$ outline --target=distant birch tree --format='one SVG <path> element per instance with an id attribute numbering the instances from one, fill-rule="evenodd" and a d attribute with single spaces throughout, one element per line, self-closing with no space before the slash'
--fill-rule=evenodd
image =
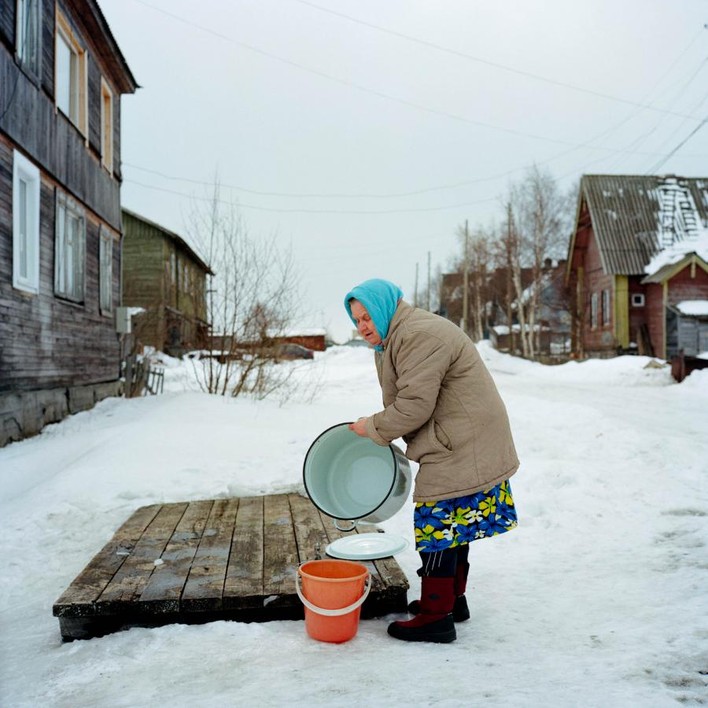
<path id="1" fill-rule="evenodd" d="M 489 275 L 493 270 L 493 262 L 491 244 L 492 239 L 489 231 L 479 227 L 465 230 L 465 225 L 458 225 L 457 234 L 463 255 L 456 267 L 457 271 L 464 274 L 465 264 L 468 270 L 468 299 L 467 328 L 470 338 L 476 342 L 482 340 L 488 325 Z"/>
<path id="2" fill-rule="evenodd" d="M 539 349 L 540 328 L 537 318 L 543 284 L 545 259 L 559 254 L 566 242 L 569 220 L 567 197 L 561 193 L 555 180 L 548 171 L 543 171 L 534 164 L 520 181 L 510 187 L 508 202 L 508 219 L 509 223 L 504 250 L 507 256 L 516 298 L 516 312 L 519 323 L 523 357 L 534 359 Z M 530 285 L 524 286 L 522 276 L 523 268 L 531 268 Z"/>

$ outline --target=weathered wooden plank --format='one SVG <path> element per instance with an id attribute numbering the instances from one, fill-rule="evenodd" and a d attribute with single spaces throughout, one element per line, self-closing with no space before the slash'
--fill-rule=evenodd
<path id="1" fill-rule="evenodd" d="M 153 521 L 149 525 L 125 562 L 99 597 L 96 604 L 98 613 L 109 613 L 118 609 L 120 605 L 137 601 L 155 569 L 154 561 L 160 558 L 168 542 L 187 507 L 187 503 L 164 504 Z"/>
<path id="2" fill-rule="evenodd" d="M 264 498 L 264 526 L 266 534 L 264 552 L 264 587 L 265 603 L 275 600 L 280 596 L 295 596 L 295 579 L 298 562 L 297 544 L 293 527 L 289 503 L 287 495 L 272 495 Z"/>
<path id="3" fill-rule="evenodd" d="M 234 608 L 263 607 L 264 530 L 264 497 L 249 497 L 241 499 L 236 517 L 230 555 L 224 587 L 223 599 L 225 608 Z"/>
<path id="4" fill-rule="evenodd" d="M 182 594 L 181 607 L 188 611 L 219 610 L 222 606 L 223 592 L 232 540 L 234 525 L 239 505 L 239 498 L 216 500 L 212 508 Z"/>
<path id="5" fill-rule="evenodd" d="M 145 530 L 161 509 L 161 505 L 157 504 L 143 507 L 135 511 L 117 531 L 110 540 L 92 559 L 54 604 L 53 614 L 57 616 L 85 614 L 87 604 L 95 602 L 130 555 Z"/>
<path id="6" fill-rule="evenodd" d="M 394 587 L 398 588 L 402 587 L 408 590 L 408 582 L 406 577 L 394 557 L 391 556 L 374 561 L 383 584 L 388 587 Z"/>
<path id="7" fill-rule="evenodd" d="M 214 504 L 213 500 L 190 502 L 161 556 L 162 564 L 156 567 L 140 596 L 139 600 L 144 610 L 151 612 L 178 612 L 181 596 L 206 526 L 208 518 Z"/>
<path id="8" fill-rule="evenodd" d="M 297 544 L 299 563 L 301 563 L 324 556 L 324 550 L 327 544 L 327 534 L 323 526 L 322 518 L 318 513 L 316 508 L 308 498 L 295 494 L 290 494 L 289 499 L 294 530 Z"/>

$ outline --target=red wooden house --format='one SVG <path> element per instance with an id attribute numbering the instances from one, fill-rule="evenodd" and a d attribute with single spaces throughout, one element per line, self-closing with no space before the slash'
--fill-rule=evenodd
<path id="1" fill-rule="evenodd" d="M 607 357 L 630 352 L 670 359 L 682 352 L 692 357 L 708 348 L 708 178 L 693 178 L 650 176 L 585 175 L 581 180 L 575 225 L 569 246 L 566 281 L 572 292 L 573 352 L 578 357 Z"/>

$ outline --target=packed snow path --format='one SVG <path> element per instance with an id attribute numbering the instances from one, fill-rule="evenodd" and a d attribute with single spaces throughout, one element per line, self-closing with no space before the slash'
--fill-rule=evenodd
<path id="1" fill-rule="evenodd" d="M 296 374 L 316 384 L 318 397 L 284 404 L 216 398 L 191 390 L 189 366 L 172 361 L 163 397 L 109 401 L 47 429 L 41 436 L 0 449 L 0 509 L 5 567 L 0 579 L 0 706 L 76 706 L 350 705 L 357 702 L 373 706 L 482 704 L 534 706 L 667 706 L 708 702 L 708 372 L 696 372 L 676 386 L 666 369 L 644 368 L 649 359 L 637 357 L 546 367 L 500 355 L 484 344 L 480 347 L 508 407 L 522 465 L 512 484 L 521 524 L 513 533 L 472 545 L 471 554 L 470 621 L 458 626 L 458 641 L 446 647 L 400 643 L 386 636 L 386 618 L 362 621 L 357 638 L 338 647 L 307 639 L 302 622 L 234 623 L 135 629 L 94 640 L 62 644 L 51 603 L 135 507 L 157 502 L 289 492 L 301 489 L 301 463 L 311 441 L 328 426 L 377 411 L 381 401 L 370 351 L 337 347 L 298 367 Z M 417 593 L 417 555 L 410 547 L 397 558 Z M 410 509 L 404 509 L 382 526 L 392 532 L 410 536 Z"/>

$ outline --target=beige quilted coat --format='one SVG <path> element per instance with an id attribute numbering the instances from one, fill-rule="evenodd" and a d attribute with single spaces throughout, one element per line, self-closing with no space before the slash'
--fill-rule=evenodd
<path id="1" fill-rule="evenodd" d="M 383 396 L 384 410 L 368 418 L 366 431 L 377 444 L 386 445 L 401 436 L 407 444 L 406 457 L 419 463 L 414 492 L 414 501 L 435 501 L 457 497 L 488 489 L 512 476 L 519 466 L 506 409 L 493 380 L 473 343 L 457 326 L 445 319 L 400 301 L 390 325 L 383 352 L 376 352 L 376 365 Z"/>

